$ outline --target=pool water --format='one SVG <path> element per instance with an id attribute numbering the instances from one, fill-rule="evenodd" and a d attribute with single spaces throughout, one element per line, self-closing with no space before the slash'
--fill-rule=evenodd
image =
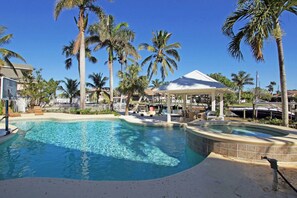
<path id="1" fill-rule="evenodd" d="M 47 121 L 29 122 L 23 121 L 12 123 L 20 129 L 21 129 L 15 138 L 0 145 L 0 154 L 1 158 L 0 169 L 0 180 L 7 179 L 29 177 L 47 177 L 92 180 L 141 180 L 159 178 L 179 172 L 192 167 L 202 161 L 205 158 L 196 153 L 189 148 L 186 143 L 184 130 L 180 128 L 172 128 L 146 127 L 131 124 L 118 120 L 108 120 L 104 121 L 90 121 L 68 122 Z"/>
<path id="2" fill-rule="evenodd" d="M 236 135 L 247 136 L 251 136 L 263 138 L 268 138 L 276 136 L 285 136 L 286 134 L 278 132 L 274 130 L 267 128 L 262 128 L 264 127 L 259 128 L 251 126 L 247 126 L 241 125 L 242 126 L 232 125 L 209 125 L 204 128 L 206 128 L 213 132 L 220 133 L 232 134 Z"/>

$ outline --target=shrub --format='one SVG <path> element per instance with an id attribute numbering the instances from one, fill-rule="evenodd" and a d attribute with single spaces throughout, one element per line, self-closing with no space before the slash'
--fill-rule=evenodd
<path id="1" fill-rule="evenodd" d="M 82 109 L 80 110 L 80 114 L 91 114 L 91 108 L 85 108 L 87 109 Z"/>
<path id="2" fill-rule="evenodd" d="M 73 108 L 72 107 L 69 111 L 70 114 L 80 114 L 80 110 Z"/>

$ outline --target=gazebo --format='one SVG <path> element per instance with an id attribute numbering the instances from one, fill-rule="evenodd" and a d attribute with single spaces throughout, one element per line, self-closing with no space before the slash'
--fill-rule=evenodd
<path id="1" fill-rule="evenodd" d="M 220 96 L 219 105 L 219 116 L 223 118 L 223 94 L 232 92 L 229 88 L 205 74 L 197 70 L 195 70 L 173 81 L 166 85 L 161 86 L 160 88 L 154 91 L 154 92 L 158 93 L 162 93 L 167 96 L 167 122 L 171 122 L 171 95 L 182 95 L 183 101 L 183 110 L 187 109 L 186 108 L 186 103 L 187 95 L 198 95 L 205 94 L 211 96 L 211 110 L 214 111 L 216 110 L 216 96 L 218 95 Z"/>

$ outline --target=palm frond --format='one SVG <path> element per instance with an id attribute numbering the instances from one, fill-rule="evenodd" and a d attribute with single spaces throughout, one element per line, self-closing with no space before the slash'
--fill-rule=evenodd
<path id="1" fill-rule="evenodd" d="M 54 11 L 54 17 L 56 21 L 58 17 L 63 9 L 70 9 L 76 6 L 77 6 L 79 1 L 73 0 L 58 0 L 56 3 Z"/>
<path id="2" fill-rule="evenodd" d="M 76 54 L 77 54 L 79 50 L 81 42 L 82 36 L 82 32 L 79 32 L 79 33 L 75 41 L 73 48 L 73 52 L 71 53 Z"/>
<path id="3" fill-rule="evenodd" d="M 6 35 L 0 38 L 0 46 L 4 44 L 8 44 L 10 41 L 10 39 L 14 36 L 11 34 L 7 34 L 9 35 Z"/>
<path id="4" fill-rule="evenodd" d="M 65 60 L 65 67 L 68 71 L 71 67 L 72 65 L 72 58 L 69 58 Z"/>
<path id="5" fill-rule="evenodd" d="M 166 50 L 166 53 L 171 56 L 175 58 L 177 61 L 180 61 L 180 57 L 177 51 L 178 50 L 172 49 L 168 49 L 170 50 Z"/>
<path id="6" fill-rule="evenodd" d="M 17 53 L 7 49 L 1 48 L 0 49 L 0 55 L 1 53 L 4 59 L 16 58 L 21 60 L 26 63 L 26 61 L 22 56 Z"/>
<path id="7" fill-rule="evenodd" d="M 147 62 L 152 60 L 153 56 L 154 55 L 151 55 L 149 56 L 142 61 L 141 66 L 144 66 Z"/>

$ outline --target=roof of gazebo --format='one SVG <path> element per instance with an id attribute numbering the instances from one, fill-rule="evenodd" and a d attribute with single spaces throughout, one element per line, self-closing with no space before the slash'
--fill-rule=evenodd
<path id="1" fill-rule="evenodd" d="M 175 80 L 170 82 L 169 84 L 161 86 L 159 89 L 154 91 L 154 92 L 159 93 L 172 93 L 176 94 L 180 93 L 195 94 L 205 94 L 210 93 L 214 91 L 218 93 L 227 92 L 232 92 L 226 86 L 205 74 L 197 70 L 195 70 Z"/>

